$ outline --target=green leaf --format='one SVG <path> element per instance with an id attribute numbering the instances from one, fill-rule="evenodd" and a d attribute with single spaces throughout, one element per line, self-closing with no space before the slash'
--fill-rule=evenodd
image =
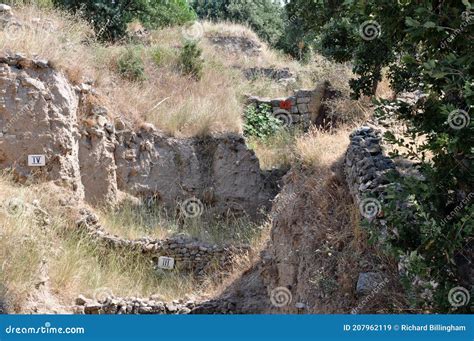
<path id="1" fill-rule="evenodd" d="M 437 26 L 434 22 L 430 21 L 426 22 L 423 25 L 423 27 L 428 28 L 435 28 Z"/>
<path id="2" fill-rule="evenodd" d="M 417 21 L 410 17 L 406 17 L 405 20 L 406 25 L 410 27 L 416 27 L 420 26 L 420 22 Z"/>

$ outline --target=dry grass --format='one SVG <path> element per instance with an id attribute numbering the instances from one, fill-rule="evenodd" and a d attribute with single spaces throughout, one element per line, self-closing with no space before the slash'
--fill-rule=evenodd
<path id="1" fill-rule="evenodd" d="M 50 60 L 54 66 L 64 71 L 74 83 L 78 83 L 92 79 L 100 93 L 107 95 L 108 101 L 104 104 L 116 117 L 120 117 L 127 122 L 138 126 L 145 119 L 171 135 L 184 136 L 204 135 L 213 132 L 241 132 L 241 109 L 235 87 L 232 70 L 228 71 L 212 61 L 205 64 L 203 78 L 198 82 L 180 74 L 176 66 L 176 57 L 182 42 L 182 36 L 179 28 L 165 29 L 158 34 L 159 38 L 149 47 L 131 46 L 140 50 L 146 66 L 147 80 L 142 83 L 131 82 L 120 78 L 116 72 L 116 63 L 118 56 L 126 50 L 127 46 L 102 46 L 96 43 L 89 26 L 77 18 L 55 10 L 29 6 L 14 8 L 14 13 L 25 25 L 19 30 L 12 32 L 0 32 L 0 47 L 3 51 L 20 52 L 30 57 L 38 56 Z M 153 52 L 159 46 L 172 51 L 172 57 L 163 65 L 157 65 L 153 60 Z"/>
<path id="2" fill-rule="evenodd" d="M 73 209 L 59 206 L 59 198 L 71 196 L 62 189 L 50 184 L 22 187 L 16 186 L 7 178 L 3 176 L 0 180 L 0 261 L 1 266 L 0 279 L 3 289 L 1 293 L 5 298 L 9 311 L 18 313 L 26 311 L 45 276 L 40 270 L 47 264 L 48 289 L 59 305 L 70 306 L 77 295 L 85 294 L 91 297 L 99 291 L 107 290 L 115 295 L 148 297 L 152 294 L 159 294 L 166 300 L 182 298 L 191 293 L 198 296 L 206 292 L 206 287 L 198 284 L 192 276 L 172 271 L 162 275 L 155 271 L 150 261 L 139 254 L 114 251 L 99 246 L 75 229 Z M 49 214 L 50 223 L 45 225 L 35 219 L 34 202 Z"/>
<path id="3" fill-rule="evenodd" d="M 123 238 L 132 239 L 147 237 L 158 239 L 163 239 L 179 235 L 193 238 L 213 244 L 254 244 L 261 234 L 262 226 L 252 222 L 247 217 L 229 217 L 224 219 L 209 221 L 201 217 L 184 219 L 180 216 L 173 216 L 163 208 L 158 206 L 149 208 L 144 205 L 139 206 L 125 201 L 120 207 L 113 209 L 103 209 L 99 214 L 101 223 L 106 230 Z"/>
<path id="4" fill-rule="evenodd" d="M 148 297 L 153 294 L 157 294 L 168 300 L 183 298 L 186 294 L 193 293 L 199 294 L 199 288 L 195 280 L 191 275 L 181 274 L 176 271 L 160 274 L 153 269 L 153 265 L 149 259 L 139 254 L 115 251 L 98 246 L 86 237 L 68 232 L 63 238 L 62 247 L 50 263 L 50 273 L 52 287 L 56 295 L 61 296 L 62 300 L 69 303 L 80 293 L 93 298 L 100 291 L 105 291 L 121 297 Z"/>
<path id="5" fill-rule="evenodd" d="M 327 169 L 337 161 L 345 152 L 349 143 L 349 138 L 348 138 L 351 128 L 347 127 L 343 127 L 333 131 L 326 132 L 316 129 L 311 130 L 307 133 L 297 139 L 295 147 L 298 160 L 303 164 L 309 167 L 321 169 L 325 168 Z"/>
<path id="6" fill-rule="evenodd" d="M 108 98 L 103 103 L 115 117 L 136 126 L 145 121 L 151 122 L 158 128 L 171 135 L 180 136 L 193 136 L 219 132 L 241 132 L 242 128 L 241 116 L 242 110 L 241 99 L 246 93 L 269 94 L 280 95 L 287 90 L 280 86 L 269 87 L 268 81 L 264 79 L 253 82 L 245 81 L 240 71 L 230 66 L 238 64 L 244 67 L 258 65 L 286 65 L 287 60 L 265 47 L 260 57 L 251 58 L 239 57 L 231 58 L 204 39 L 198 44 L 203 48 L 204 66 L 203 77 L 199 82 L 181 74 L 177 64 L 177 58 L 184 39 L 180 28 L 166 28 L 152 33 L 149 46 L 123 46 L 119 45 L 105 46 L 97 43 L 89 26 L 78 18 L 56 10 L 32 6 L 14 7 L 14 14 L 25 24 L 18 30 L 7 32 L 0 32 L 0 47 L 3 51 L 20 52 L 30 57 L 37 56 L 51 61 L 54 66 L 64 71 L 75 84 L 92 79 L 99 92 Z M 116 71 L 117 58 L 128 48 L 139 50 L 145 65 L 146 80 L 140 83 L 129 81 L 121 78 Z M 222 32 L 221 27 L 227 27 L 227 34 L 241 34 L 257 40 L 256 34 L 242 26 L 204 23 L 205 30 Z M 158 64 L 155 58 L 156 50 L 164 51 L 164 57 Z"/>
<path id="7" fill-rule="evenodd" d="M 92 29 L 84 22 L 78 18 L 60 11 L 48 8 L 39 8 L 35 6 L 27 6 L 23 7 L 14 7 L 14 15 L 22 22 L 22 27 L 14 26 L 9 26 L 9 29 L 0 31 L 0 50 L 5 51 L 18 52 L 23 53 L 30 57 L 38 56 L 50 60 L 56 67 L 73 73 L 80 69 L 80 73 L 85 74 L 94 70 L 93 55 L 91 52 L 92 47 L 84 48 L 84 42 L 88 42 L 94 45 Z"/>
<path id="8" fill-rule="evenodd" d="M 290 130 L 285 129 L 280 131 L 264 140 L 258 138 L 252 137 L 247 138 L 247 144 L 257 155 L 262 169 L 283 168 L 288 168 L 295 160 L 295 155 L 294 146 L 296 138 L 303 133 L 298 129 Z"/>
<path id="9" fill-rule="evenodd" d="M 346 97 L 348 97 L 350 93 L 350 88 L 348 82 L 354 75 L 349 64 L 342 64 L 333 62 L 321 55 L 314 54 L 306 67 L 302 72 L 304 74 L 308 74 L 306 78 L 311 80 L 312 83 L 319 83 L 325 81 L 329 81 L 333 87 L 341 92 Z"/>
<path id="10" fill-rule="evenodd" d="M 203 135 L 220 132 L 242 132 L 242 99 L 249 94 L 262 96 L 279 97 L 291 94 L 296 88 L 312 88 L 316 82 L 327 78 L 337 87 L 341 86 L 348 73 L 348 66 L 338 66 L 316 56 L 315 63 L 305 66 L 269 48 L 247 27 L 229 23 L 203 23 L 204 37 L 198 44 L 203 50 L 204 67 L 202 80 L 197 81 L 182 75 L 178 67 L 178 55 L 184 41 L 181 27 L 167 28 L 152 32 L 148 45 L 101 45 L 96 42 L 91 28 L 78 18 L 56 10 L 29 5 L 14 8 L 14 14 L 27 25 L 9 35 L 0 31 L 0 48 L 4 51 L 18 52 L 51 60 L 54 65 L 65 72 L 75 84 L 92 79 L 97 90 L 107 98 L 103 103 L 116 119 L 120 118 L 131 125 L 138 126 L 144 121 L 150 122 L 168 134 L 180 137 Z M 145 65 L 146 80 L 138 83 L 123 79 L 116 72 L 117 59 L 128 48 L 139 50 Z M 262 77 L 248 82 L 239 70 L 254 66 L 288 67 L 299 76 L 297 83 L 290 86 L 286 86 Z M 215 46 L 206 37 L 215 35 L 246 37 L 263 46 L 258 56 L 249 56 L 243 53 L 229 53 Z M 161 51 L 159 60 L 155 60 L 157 51 Z"/>

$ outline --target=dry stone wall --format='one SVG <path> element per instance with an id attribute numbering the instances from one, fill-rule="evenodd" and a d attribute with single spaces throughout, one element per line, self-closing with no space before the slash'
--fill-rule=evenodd
<path id="1" fill-rule="evenodd" d="M 142 253 L 157 262 L 160 256 L 170 257 L 174 259 L 176 268 L 183 271 L 191 271 L 199 275 L 203 275 L 209 270 L 216 268 L 225 269 L 232 266 L 235 255 L 242 255 L 250 252 L 250 247 L 245 245 L 238 246 L 228 245 L 218 246 L 183 237 L 175 237 L 162 240 L 147 238 L 143 238 L 135 240 L 128 240 L 108 233 L 102 228 L 96 215 L 86 209 L 82 209 L 80 217 L 77 222 L 78 227 L 85 230 L 91 237 L 109 248 L 118 249 L 124 249 Z"/>
<path id="2" fill-rule="evenodd" d="M 264 105 L 269 106 L 273 115 L 283 121 L 285 125 L 300 125 L 307 127 L 312 123 L 316 123 L 316 121 L 320 111 L 325 91 L 326 86 L 323 84 L 311 90 L 306 89 L 296 90 L 292 96 L 272 99 L 253 96 L 249 97 L 247 101 L 248 104 L 258 106 Z"/>
<path id="3" fill-rule="evenodd" d="M 387 177 L 388 173 L 395 170 L 395 165 L 393 161 L 383 153 L 381 142 L 381 131 L 369 126 L 364 126 L 354 131 L 350 136 L 350 143 L 345 158 L 345 167 L 346 179 L 351 193 L 358 203 L 362 200 L 370 196 L 377 198 L 383 193 L 388 183 Z"/>
<path id="4" fill-rule="evenodd" d="M 264 67 L 251 67 L 253 68 L 243 69 L 243 73 L 247 80 L 252 80 L 258 78 L 263 77 L 282 82 L 296 82 L 295 76 L 290 70 L 289 68 L 284 68 L 278 69 L 280 68 Z"/>
<path id="5" fill-rule="evenodd" d="M 96 300 L 87 298 L 81 295 L 75 301 L 76 305 L 72 308 L 75 314 L 86 314 L 90 315 L 109 314 L 132 314 L 136 315 L 147 314 L 169 314 L 173 315 L 184 314 L 189 314 L 195 306 L 195 303 L 191 301 L 185 302 L 178 301 L 168 302 L 161 301 L 161 297 L 152 296 L 149 298 L 125 297 L 117 297 L 110 295 Z"/>
<path id="6" fill-rule="evenodd" d="M 211 43 L 218 46 L 228 53 L 239 54 L 245 54 L 249 56 L 259 56 L 262 50 L 262 45 L 256 41 L 250 38 L 241 36 L 212 35 L 207 38 Z"/>

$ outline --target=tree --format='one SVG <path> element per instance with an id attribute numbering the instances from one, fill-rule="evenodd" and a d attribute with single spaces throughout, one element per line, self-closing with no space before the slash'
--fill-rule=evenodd
<path id="1" fill-rule="evenodd" d="M 460 281 L 463 276 L 456 265 L 460 254 L 472 252 L 472 236 L 474 232 L 474 203 L 470 200 L 474 185 L 474 125 L 470 112 L 474 103 L 474 49 L 471 41 L 474 31 L 474 13 L 468 0 L 457 1 L 425 0 L 414 1 L 372 0 L 359 1 L 353 0 L 292 0 L 287 9 L 301 18 L 305 29 L 319 35 L 319 47 L 321 52 L 339 62 L 351 60 L 356 78 L 350 82 L 355 97 L 362 95 L 373 95 L 384 68 L 395 92 L 419 90 L 425 95 L 415 103 L 379 99 L 377 113 L 383 116 L 393 116 L 407 123 L 409 139 L 397 138 L 391 133 L 386 136 L 391 142 L 408 150 L 404 155 L 416 162 L 425 179 L 403 178 L 397 180 L 401 185 L 390 195 L 407 200 L 412 204 L 404 212 L 388 207 L 386 217 L 389 229 L 397 230 L 397 235 L 388 239 L 400 254 L 409 254 L 419 279 L 424 276 L 431 278 L 428 282 L 437 283 L 436 294 L 439 309 L 448 311 L 447 292 Z M 407 212 L 417 219 L 410 223 L 399 217 L 406 217 Z M 420 137 L 421 146 L 415 146 L 412 141 Z M 398 201 L 393 199 L 394 207 Z"/>
<path id="2" fill-rule="evenodd" d="M 278 3 L 271 0 L 195 0 L 192 5 L 199 17 L 206 20 L 217 21 L 229 21 L 248 24 L 257 34 L 261 38 L 270 44 L 275 45 L 280 39 L 283 34 L 283 27 L 282 8 Z"/>
<path id="3" fill-rule="evenodd" d="M 155 1 L 145 0 L 53 0 L 56 6 L 59 6 L 76 13 L 80 13 L 84 18 L 92 23 L 99 39 L 104 40 L 114 41 L 122 37 L 126 34 L 127 24 L 136 18 L 147 27 L 152 28 L 181 24 L 195 19 L 195 13 L 188 5 L 186 0 L 159 0 Z"/>

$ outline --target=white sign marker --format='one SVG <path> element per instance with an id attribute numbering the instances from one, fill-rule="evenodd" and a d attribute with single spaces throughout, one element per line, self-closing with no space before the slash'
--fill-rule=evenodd
<path id="1" fill-rule="evenodd" d="M 28 158 L 28 166 L 32 167 L 36 167 L 45 166 L 46 164 L 46 156 L 44 155 L 29 155 Z"/>
<path id="2" fill-rule="evenodd" d="M 174 262 L 175 262 L 174 258 L 161 256 L 158 260 L 158 267 L 162 269 L 173 269 L 174 267 Z"/>

